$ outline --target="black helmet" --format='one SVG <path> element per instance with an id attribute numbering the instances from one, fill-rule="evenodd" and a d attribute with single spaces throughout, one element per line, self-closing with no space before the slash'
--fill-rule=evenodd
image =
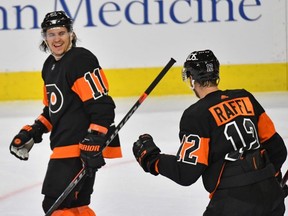
<path id="1" fill-rule="evenodd" d="M 60 27 L 58 26 L 66 27 L 68 31 L 69 32 L 73 30 L 73 24 L 72 19 L 69 18 L 64 11 L 56 11 L 48 13 L 47 13 L 41 25 L 42 31 L 42 32 L 46 33 L 47 29 L 55 27 Z"/>
<path id="2" fill-rule="evenodd" d="M 219 80 L 219 62 L 211 50 L 205 50 L 201 51 L 195 51 L 189 54 L 184 64 L 184 66 L 182 72 L 182 77 L 184 82 L 188 77 L 192 76 L 193 80 L 194 80 L 199 83 L 202 84 L 208 81 L 215 81 Z"/>

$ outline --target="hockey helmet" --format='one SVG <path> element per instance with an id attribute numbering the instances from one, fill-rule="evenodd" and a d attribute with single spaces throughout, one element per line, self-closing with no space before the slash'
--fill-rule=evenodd
<path id="1" fill-rule="evenodd" d="M 44 34 L 47 30 L 47 29 L 55 27 L 66 27 L 69 33 L 70 32 L 73 30 L 73 23 L 72 19 L 68 17 L 64 11 L 55 11 L 47 13 L 41 25 L 42 31 Z"/>
<path id="2" fill-rule="evenodd" d="M 184 64 L 182 72 L 182 77 L 183 81 L 187 80 L 192 75 L 192 79 L 201 84 L 202 84 L 208 81 L 215 81 L 219 80 L 219 67 L 220 65 L 218 60 L 215 56 L 211 50 L 204 50 L 200 51 L 194 51 L 188 55 L 188 56 Z"/>

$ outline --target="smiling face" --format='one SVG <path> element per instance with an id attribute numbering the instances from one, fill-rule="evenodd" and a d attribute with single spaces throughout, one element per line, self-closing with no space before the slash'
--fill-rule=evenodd
<path id="1" fill-rule="evenodd" d="M 47 30 L 47 31 L 45 34 L 45 40 L 51 52 L 55 58 L 57 60 L 58 60 L 71 48 L 72 44 L 72 33 L 67 31 L 67 28 L 65 27 L 55 27 Z"/>

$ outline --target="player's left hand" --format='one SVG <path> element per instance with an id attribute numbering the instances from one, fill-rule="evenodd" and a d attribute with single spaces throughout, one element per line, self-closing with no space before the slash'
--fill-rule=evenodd
<path id="1" fill-rule="evenodd" d="M 156 170 L 155 168 L 155 164 L 158 159 L 159 154 L 161 151 L 155 144 L 151 135 L 147 134 L 142 134 L 144 135 L 140 135 L 138 140 L 133 144 L 133 153 L 136 159 L 145 172 L 149 172 L 154 175 L 158 175 L 159 174 Z"/>

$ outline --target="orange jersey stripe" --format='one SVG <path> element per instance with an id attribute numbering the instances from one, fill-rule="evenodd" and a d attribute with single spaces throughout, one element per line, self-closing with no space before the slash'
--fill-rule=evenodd
<path id="1" fill-rule="evenodd" d="M 258 131 L 260 142 L 261 143 L 265 142 L 267 140 L 273 136 L 276 132 L 274 125 L 272 121 L 266 113 L 265 112 L 260 115 L 258 123 Z"/>
<path id="2" fill-rule="evenodd" d="M 92 72 L 88 72 L 83 76 L 85 77 L 78 78 L 74 83 L 72 87 L 73 91 L 78 94 L 82 101 L 86 101 L 92 98 L 98 97 L 98 95 L 105 94 L 107 93 L 109 86 L 108 88 L 108 83 L 105 75 L 102 69 L 101 70 L 97 69 L 96 69 Z"/>
<path id="3" fill-rule="evenodd" d="M 209 110 L 213 116 L 218 126 L 222 125 L 230 121 L 238 116 L 252 116 L 254 115 L 254 111 L 253 106 L 249 98 L 247 97 L 243 97 L 241 98 L 237 98 L 220 103 L 210 108 L 209 109 Z"/>
<path id="4" fill-rule="evenodd" d="M 103 157 L 106 158 L 121 158 L 122 156 L 122 154 L 121 147 L 112 147 L 108 146 L 103 150 L 102 154 L 103 152 Z"/>
<path id="5" fill-rule="evenodd" d="M 75 157 L 79 157 L 80 155 L 80 151 L 79 144 L 74 144 L 72 145 L 67 146 L 55 147 L 53 150 L 53 152 L 50 157 L 52 159 L 69 158 Z"/>
<path id="6" fill-rule="evenodd" d="M 195 165 L 198 163 L 205 164 L 203 165 L 208 165 L 209 145 L 210 139 L 208 138 L 199 138 L 198 136 L 192 135 L 188 135 L 190 136 L 185 136 L 183 137 L 183 141 L 179 152 L 178 153 L 178 161 L 181 161 L 185 163 L 190 163 Z"/>
<path id="7" fill-rule="evenodd" d="M 80 157 L 80 151 L 79 144 L 74 144 L 72 145 L 59 147 L 55 147 L 53 150 L 53 152 L 50 157 L 52 159 L 71 158 L 76 157 Z M 111 147 L 107 146 L 103 151 L 103 157 L 106 158 L 118 158 L 122 157 L 121 147 Z"/>
<path id="8" fill-rule="evenodd" d="M 86 101 L 92 98 L 93 98 L 93 92 L 86 80 L 82 77 L 78 79 L 77 79 L 72 87 L 72 90 L 76 93 L 78 94 L 82 101 Z"/>
<path id="9" fill-rule="evenodd" d="M 43 98 L 43 104 L 46 106 L 50 105 L 48 103 L 47 92 L 45 84 L 43 87 L 43 93 L 44 91 L 43 95 L 44 93 Z"/>
<path id="10" fill-rule="evenodd" d="M 52 125 L 44 116 L 40 115 L 37 119 L 38 120 L 46 127 L 48 131 L 51 131 L 52 129 Z"/>
<path id="11" fill-rule="evenodd" d="M 209 145 L 210 139 L 208 138 L 201 138 L 200 144 L 200 148 L 194 152 L 193 151 L 193 155 L 199 156 L 198 157 L 198 163 L 204 164 L 208 166 L 208 159 L 209 149 Z"/>

